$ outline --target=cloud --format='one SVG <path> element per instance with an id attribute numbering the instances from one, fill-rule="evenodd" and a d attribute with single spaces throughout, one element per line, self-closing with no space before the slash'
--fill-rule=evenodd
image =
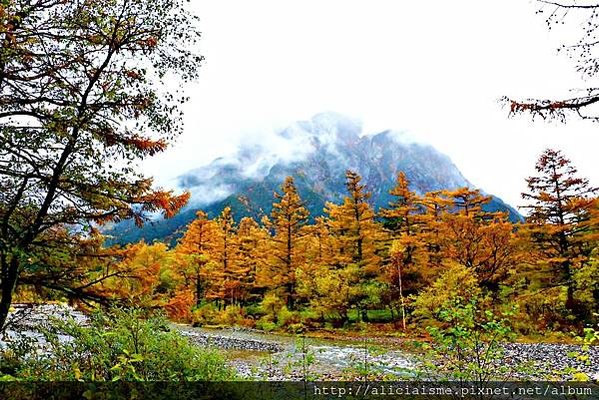
<path id="1" fill-rule="evenodd" d="M 267 176 L 273 166 L 281 164 L 285 165 L 302 161 L 319 149 L 324 149 L 330 153 L 342 156 L 337 147 L 346 145 L 353 141 L 357 141 L 362 133 L 362 125 L 360 121 L 334 112 L 318 113 L 312 119 L 291 123 L 286 128 L 245 135 L 235 152 L 217 158 L 210 163 L 197 167 L 177 177 L 177 186 L 182 189 L 190 190 L 192 194 L 192 204 L 199 205 L 206 204 L 221 200 L 238 191 L 243 182 L 260 180 Z"/>
<path id="2" fill-rule="evenodd" d="M 193 186 L 192 197 L 192 204 L 200 206 L 210 204 L 214 202 L 222 200 L 234 193 L 234 189 L 228 185 L 199 185 L 194 187 Z"/>

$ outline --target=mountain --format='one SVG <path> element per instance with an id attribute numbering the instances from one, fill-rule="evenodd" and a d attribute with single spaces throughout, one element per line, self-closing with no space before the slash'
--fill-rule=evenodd
<path id="1" fill-rule="evenodd" d="M 298 189 L 312 216 L 321 215 L 326 201 L 341 202 L 345 194 L 345 171 L 349 168 L 358 172 L 373 195 L 372 200 L 375 209 L 387 205 L 391 198 L 387 191 L 394 186 L 397 174 L 403 170 L 411 182 L 412 190 L 420 194 L 430 191 L 472 186 L 447 156 L 441 153 L 431 146 L 412 141 L 404 134 L 390 130 L 373 135 L 362 135 L 362 125 L 357 121 L 335 113 L 325 113 L 314 116 L 311 120 L 297 122 L 277 134 L 272 143 L 245 145 L 233 157 L 219 158 L 209 164 L 182 174 L 178 180 L 178 187 L 192 191 L 192 201 L 177 216 L 168 220 L 157 220 L 138 230 L 130 220 L 119 224 L 106 233 L 113 236 L 112 242 L 127 243 L 144 239 L 148 242 L 157 239 L 172 241 L 181 235 L 187 224 L 193 220 L 198 209 L 203 209 L 212 217 L 218 215 L 226 205 L 230 205 L 237 220 L 244 216 L 260 217 L 271 212 L 273 193 L 289 175 L 293 176 Z M 507 211 L 513 221 L 522 220 L 520 214 L 494 195 L 485 209 L 492 211 Z"/>

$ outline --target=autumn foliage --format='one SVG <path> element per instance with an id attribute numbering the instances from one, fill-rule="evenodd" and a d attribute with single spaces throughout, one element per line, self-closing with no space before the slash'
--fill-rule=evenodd
<path id="1" fill-rule="evenodd" d="M 529 213 L 526 221 L 511 223 L 506 213 L 486 211 L 490 198 L 477 190 L 462 188 L 419 194 L 413 191 L 405 174 L 399 172 L 389 205 L 377 211 L 369 204 L 370 192 L 355 171 L 346 172 L 346 196 L 341 203 L 327 202 L 323 216 L 311 218 L 292 178 L 288 177 L 274 196 L 272 213 L 258 222 L 248 217 L 236 222 L 229 206 L 213 219 L 200 210 L 175 247 L 169 249 L 161 243 L 130 245 L 125 251 L 127 255 L 120 265 L 132 274 L 124 281 L 119 281 L 119 296 L 128 296 L 153 307 L 163 307 L 171 318 L 205 324 L 238 324 L 266 329 L 285 328 L 291 330 L 362 323 L 389 322 L 404 331 L 435 323 L 444 307 L 458 299 L 483 298 L 488 307 L 502 309 L 515 306 L 519 311 L 519 330 L 523 333 L 564 329 L 592 319 L 599 303 L 599 289 L 596 278 L 599 222 L 596 193 L 559 151 L 547 150 L 537 164 L 538 176 L 528 178 L 529 192 L 523 195 Z"/>
<path id="2" fill-rule="evenodd" d="M 182 130 L 181 104 L 187 101 L 182 84 L 196 78 L 202 58 L 195 47 L 199 36 L 196 17 L 190 14 L 182 0 L 157 0 L 151 3 L 125 0 L 58 1 L 54 0 L 19 1 L 0 1 L 0 331 L 4 326 L 15 293 L 23 286 L 35 287 L 34 292 L 61 292 L 65 297 L 107 302 L 112 291 L 117 298 L 121 289 L 113 291 L 105 280 L 125 279 L 122 290 L 137 297 L 145 297 L 157 290 L 153 277 L 165 268 L 161 259 L 151 264 L 138 262 L 129 253 L 137 254 L 135 248 L 119 251 L 106 251 L 94 236 L 100 226 L 131 218 L 139 226 L 151 215 L 173 216 L 189 199 L 189 193 L 178 194 L 155 187 L 151 178 L 142 176 L 136 167 L 142 160 L 165 150 Z M 129 276 L 128 269 L 137 277 L 137 283 Z M 170 78 L 167 85 L 162 78 L 168 73 Z"/>

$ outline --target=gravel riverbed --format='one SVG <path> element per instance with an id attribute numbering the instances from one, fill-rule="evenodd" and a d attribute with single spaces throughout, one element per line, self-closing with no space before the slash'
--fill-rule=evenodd
<path id="1" fill-rule="evenodd" d="M 391 342 L 372 340 L 319 339 L 266 333 L 250 329 L 238 329 L 232 328 L 212 329 L 198 328 L 187 325 L 173 324 L 172 326 L 199 346 L 222 350 L 231 366 L 237 369 L 241 376 L 265 380 L 297 380 L 306 378 L 323 380 L 346 379 L 367 374 L 374 376 L 394 376 L 400 379 L 408 379 L 415 376 L 420 363 L 415 355 L 402 350 Z M 576 354 L 581 352 L 581 346 L 568 344 L 535 343 L 531 344 L 507 343 L 504 347 L 505 352 L 501 363 L 513 371 L 524 365 L 529 367 L 526 373 L 521 372 L 511 375 L 515 378 L 539 380 L 556 379 L 571 379 L 573 371 L 583 372 L 595 380 L 599 380 L 599 346 L 592 346 L 587 353 L 588 361 L 577 360 Z M 0 352 L 10 340 L 23 335 L 43 342 L 39 328 L 47 325 L 50 318 L 74 318 L 80 325 L 87 322 L 85 315 L 65 305 L 47 304 L 33 307 L 16 305 L 10 317 L 10 325 L 0 341 Z"/>
<path id="2" fill-rule="evenodd" d="M 399 379 L 406 379 L 414 376 L 420 364 L 413 354 L 398 350 L 395 346 L 382 345 L 370 346 L 346 340 L 327 340 L 308 338 L 295 338 L 283 335 L 267 334 L 258 331 L 226 328 L 222 329 L 208 329 L 179 326 L 180 330 L 192 340 L 200 345 L 228 350 L 230 363 L 237 369 L 242 376 L 273 380 L 286 380 L 303 379 L 307 374 L 310 378 L 323 379 L 344 379 L 366 373 L 374 375 L 395 376 Z M 500 363 L 514 371 L 526 369 L 526 372 L 515 372 L 509 375 L 512 379 L 555 380 L 571 380 L 573 371 L 582 372 L 595 380 L 599 380 L 599 347 L 593 345 L 587 353 L 588 361 L 584 362 L 577 359 L 576 355 L 581 353 L 581 346 L 570 344 L 536 343 L 531 344 L 513 343 L 505 343 L 504 348 L 504 356 Z"/>

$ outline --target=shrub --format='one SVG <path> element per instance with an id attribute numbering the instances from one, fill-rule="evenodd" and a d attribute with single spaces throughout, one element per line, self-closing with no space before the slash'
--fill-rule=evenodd
<path id="1" fill-rule="evenodd" d="M 460 264 L 455 263 L 450 266 L 429 288 L 416 297 L 414 304 L 415 308 L 414 315 L 438 321 L 445 319 L 441 315 L 442 311 L 451 306 L 459 299 L 468 302 L 472 299 L 478 297 L 481 293 L 478 282 L 477 276 L 473 270 Z"/>
<path id="2" fill-rule="evenodd" d="M 276 319 L 278 313 L 284 305 L 284 301 L 278 296 L 274 293 L 267 293 L 264 297 L 260 305 L 263 315 L 272 321 Z"/>
<path id="3" fill-rule="evenodd" d="M 264 316 L 265 314 L 260 304 L 250 304 L 245 307 L 245 308 L 247 315 L 257 318 Z"/>
<path id="4" fill-rule="evenodd" d="M 209 324 L 214 324 L 214 321 L 218 312 L 215 306 L 211 303 L 205 303 L 193 309 L 192 314 L 192 321 L 193 325 L 198 326 Z"/>
<path id="5" fill-rule="evenodd" d="M 591 320 L 593 315 L 590 311 L 596 308 L 599 297 L 599 279 L 596 278 L 599 276 L 599 248 L 594 252 L 590 261 L 574 272 L 573 280 L 576 284 L 575 297 L 579 301 L 581 306 L 590 314 L 589 316 Z"/>
<path id="6" fill-rule="evenodd" d="M 299 312 L 299 316 L 302 326 L 309 329 L 314 328 L 321 327 L 323 324 L 323 316 L 315 310 L 310 309 L 306 309 Z"/>
<path id="7" fill-rule="evenodd" d="M 444 377 L 458 381 L 468 381 L 474 383 L 482 383 L 495 379 L 506 379 L 513 378 L 514 371 L 501 361 L 504 353 L 501 343 L 513 339 L 513 334 L 509 324 L 510 313 L 497 314 L 487 308 L 481 303 L 480 299 L 475 297 L 468 300 L 457 298 L 451 303 L 445 303 L 445 308 L 438 313 L 439 317 L 444 323 L 443 327 L 428 326 L 427 330 L 431 336 L 433 343 L 425 357 L 425 365 Z"/>
<path id="8" fill-rule="evenodd" d="M 245 311 L 242 307 L 235 305 L 229 305 L 222 311 L 217 313 L 214 322 L 220 325 L 235 326 L 253 326 L 253 321 L 245 317 Z"/>
<path id="9" fill-rule="evenodd" d="M 280 327 L 284 327 L 288 325 L 290 323 L 292 323 L 292 320 L 296 319 L 297 315 L 295 314 L 291 311 L 285 306 L 284 306 L 278 311 L 277 316 L 277 325 Z"/>
<path id="10" fill-rule="evenodd" d="M 192 321 L 194 326 L 211 325 L 242 326 L 249 327 L 253 327 L 255 323 L 253 319 L 247 318 L 245 309 L 236 305 L 228 305 L 224 310 L 219 310 L 211 303 L 206 303 L 194 309 L 192 315 Z"/>
<path id="11" fill-rule="evenodd" d="M 575 359 L 579 363 L 588 367 L 592 365 L 592 347 L 593 347 L 599 344 L 599 330 L 591 326 L 584 329 L 583 332 L 583 336 L 575 335 L 574 336 L 577 342 L 580 343 L 580 350 L 569 354 L 569 356 Z M 592 381 L 594 378 L 584 371 L 579 367 L 575 368 L 567 368 L 566 371 L 572 375 L 572 380 L 577 381 L 584 381 L 582 382 Z M 597 328 L 599 328 L 598 324 Z"/>
<path id="12" fill-rule="evenodd" d="M 256 322 L 256 328 L 264 331 L 269 332 L 274 330 L 278 327 L 277 326 L 276 324 L 265 317 L 262 318 Z"/>
<path id="13" fill-rule="evenodd" d="M 92 315 L 88 326 L 80 326 L 73 319 L 65 322 L 54 321 L 49 328 L 41 330 L 47 344 L 43 351 L 33 352 L 21 358 L 19 367 L 13 369 L 17 379 L 40 381 L 118 381 L 198 381 L 226 380 L 235 378 L 235 372 L 227 366 L 222 356 L 214 350 L 203 349 L 194 345 L 176 330 L 172 330 L 165 319 L 158 317 L 145 318 L 139 310 L 116 310 L 110 315 L 99 313 Z"/>
<path id="14" fill-rule="evenodd" d="M 540 291 L 533 291 L 522 296 L 517 300 L 520 311 L 517 328 L 519 332 L 526 334 L 537 332 L 545 334 L 549 331 L 558 331 L 570 322 L 564 317 L 568 315 L 568 311 L 566 307 L 567 289 L 565 286 L 558 286 Z M 527 326 L 532 328 L 526 329 Z"/>

